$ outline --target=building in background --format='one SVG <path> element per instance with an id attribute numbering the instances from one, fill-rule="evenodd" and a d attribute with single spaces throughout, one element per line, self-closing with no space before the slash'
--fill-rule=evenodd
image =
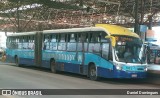
<path id="1" fill-rule="evenodd" d="M 149 58 L 148 63 L 160 64 L 160 37 L 159 39 L 160 33 L 160 26 L 156 26 L 158 27 L 152 27 L 152 30 L 147 30 L 146 35 L 146 42 L 148 42 L 149 47 L 150 49 L 149 48 L 149 52 L 150 60 Z"/>
<path id="2" fill-rule="evenodd" d="M 0 48 L 6 48 L 6 39 L 5 32 L 1 32 L 0 30 Z"/>
<path id="3" fill-rule="evenodd" d="M 140 35 L 141 39 L 145 42 L 145 41 L 156 45 L 159 46 L 160 46 L 160 37 L 159 39 L 160 33 L 160 26 L 152 27 L 152 30 L 148 30 L 148 27 L 147 27 L 143 25 L 140 27 L 140 33 L 141 31 Z M 134 32 L 134 28 L 127 28 L 131 31 Z"/>
<path id="4" fill-rule="evenodd" d="M 154 37 L 154 38 L 157 40 L 151 43 L 158 45 L 159 47 L 160 45 L 160 26 L 156 26 L 158 27 L 154 27 L 151 29 L 155 32 Z"/>

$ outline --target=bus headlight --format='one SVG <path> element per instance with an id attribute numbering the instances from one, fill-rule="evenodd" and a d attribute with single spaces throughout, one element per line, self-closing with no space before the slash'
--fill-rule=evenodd
<path id="1" fill-rule="evenodd" d="M 120 66 L 116 66 L 117 71 L 118 70 L 122 70 L 122 67 Z"/>
<path id="2" fill-rule="evenodd" d="M 120 64 L 116 62 L 114 64 L 117 70 L 122 70 L 122 68 L 121 64 Z"/>
<path id="3" fill-rule="evenodd" d="M 145 70 L 146 71 L 149 69 L 146 67 Z"/>

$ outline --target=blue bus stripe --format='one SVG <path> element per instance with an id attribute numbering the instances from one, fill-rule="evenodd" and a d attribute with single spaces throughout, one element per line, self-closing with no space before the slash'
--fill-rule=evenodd
<path id="1" fill-rule="evenodd" d="M 51 58 L 55 58 L 56 61 L 58 66 L 57 67 L 58 70 L 63 71 L 87 75 L 88 71 L 88 64 L 91 62 L 93 62 L 97 68 L 97 74 L 99 77 L 114 78 L 132 78 L 131 75 L 136 73 L 137 74 L 137 78 L 145 78 L 146 72 L 141 70 L 142 71 L 140 71 L 135 68 L 131 68 L 130 66 L 130 69 L 133 69 L 127 71 L 128 67 L 127 68 L 124 64 L 123 72 L 122 70 L 120 71 L 116 69 L 114 65 L 110 62 L 104 59 L 97 55 L 90 53 L 85 53 L 85 61 L 83 67 L 83 73 L 80 73 L 80 66 L 82 63 L 82 52 L 78 52 L 77 57 L 75 52 L 69 52 L 57 51 L 59 52 L 51 51 L 43 51 L 42 54 L 42 63 L 41 65 L 37 65 L 39 66 L 47 68 L 50 68 L 50 60 Z M 26 50 L 7 50 L 7 59 L 8 59 L 13 62 L 14 62 L 14 56 L 17 55 L 20 59 L 20 64 L 25 64 L 29 66 L 30 65 L 35 65 L 34 60 L 34 51 Z M 136 68 L 141 68 L 145 66 L 140 66 Z"/>

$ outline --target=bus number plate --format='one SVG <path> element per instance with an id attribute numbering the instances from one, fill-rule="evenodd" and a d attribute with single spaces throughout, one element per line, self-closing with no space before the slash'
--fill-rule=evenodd
<path id="1" fill-rule="evenodd" d="M 132 74 L 132 77 L 135 78 L 137 77 L 137 74 Z"/>

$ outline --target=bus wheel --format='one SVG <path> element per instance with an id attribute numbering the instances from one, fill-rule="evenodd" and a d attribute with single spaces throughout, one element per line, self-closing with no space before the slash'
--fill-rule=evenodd
<path id="1" fill-rule="evenodd" d="M 55 60 L 51 60 L 50 64 L 51 72 L 56 73 L 57 72 L 56 69 L 56 64 Z"/>
<path id="2" fill-rule="evenodd" d="M 15 58 L 15 62 L 16 66 L 20 66 L 19 62 L 19 58 L 16 56 Z"/>
<path id="3" fill-rule="evenodd" d="M 89 77 L 90 79 L 96 81 L 94 80 L 98 80 L 97 72 L 96 68 L 94 64 L 91 64 L 89 67 Z"/>

